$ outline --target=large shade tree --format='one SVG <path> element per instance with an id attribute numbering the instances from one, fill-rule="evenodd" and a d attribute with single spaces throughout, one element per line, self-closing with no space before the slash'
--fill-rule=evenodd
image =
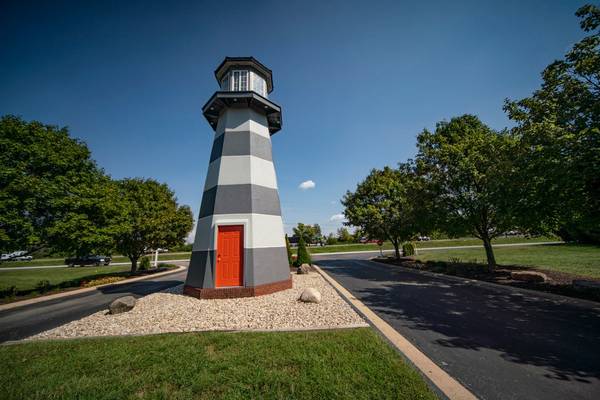
<path id="1" fill-rule="evenodd" d="M 344 213 L 348 224 L 357 227 L 370 238 L 388 240 L 393 244 L 396 257 L 400 258 L 400 246 L 402 242 L 413 239 L 417 234 L 427 231 L 431 219 L 426 217 L 427 196 L 424 190 L 422 178 L 416 174 L 412 164 L 400 164 L 398 169 L 386 167 L 381 170 L 375 169 L 359 184 L 354 192 L 348 191 L 341 201 L 345 208 Z"/>
<path id="2" fill-rule="evenodd" d="M 518 186 L 521 190 L 518 212 L 524 224 L 537 226 L 541 220 L 547 230 L 556 230 L 566 239 L 575 239 L 600 243 L 600 8 L 588 5 L 579 9 L 575 15 L 581 18 L 580 27 L 590 34 L 574 45 L 564 58 L 549 65 L 542 73 L 543 84 L 530 97 L 517 101 L 506 101 L 505 108 L 510 118 L 518 124 L 512 131 L 521 142 L 520 152 L 515 155 L 519 162 Z"/>
<path id="3" fill-rule="evenodd" d="M 136 272 L 138 261 L 148 249 L 155 249 L 161 247 L 169 247 L 182 244 L 193 225 L 193 216 L 189 207 L 179 205 L 173 193 L 166 184 L 162 184 L 152 179 L 124 179 L 118 182 L 121 213 L 115 240 L 117 250 L 131 260 L 131 272 Z"/>
<path id="4" fill-rule="evenodd" d="M 513 166 L 512 157 L 516 142 L 506 131 L 496 132 L 485 125 L 474 115 L 464 115 L 452 119 L 448 122 L 439 122 L 434 132 L 426 130 L 419 134 L 417 140 L 418 153 L 416 159 L 419 172 L 428 182 L 428 190 L 433 196 L 435 204 L 436 227 L 445 231 L 451 235 L 471 234 L 482 240 L 486 253 L 489 268 L 493 269 L 496 263 L 491 242 L 496 237 L 517 224 L 512 213 L 513 199 L 512 184 Z"/>
<path id="5" fill-rule="evenodd" d="M 114 190 L 109 179 L 91 158 L 90 151 L 84 143 L 70 137 L 68 129 L 35 122 L 27 122 L 16 116 L 5 116 L 0 119 L 0 250 L 5 251 L 23 250 L 30 251 L 45 247 L 81 255 L 94 252 L 109 251 L 112 246 L 113 222 L 118 210 L 113 200 Z"/>

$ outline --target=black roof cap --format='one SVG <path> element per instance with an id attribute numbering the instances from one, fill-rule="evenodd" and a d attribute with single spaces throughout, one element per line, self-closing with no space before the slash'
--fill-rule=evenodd
<path id="1" fill-rule="evenodd" d="M 223 61 L 217 68 L 214 73 L 217 80 L 220 83 L 223 76 L 230 68 L 237 66 L 251 66 L 265 78 L 267 83 L 267 91 L 268 93 L 272 92 L 273 88 L 272 71 L 253 57 L 226 57 Z"/>

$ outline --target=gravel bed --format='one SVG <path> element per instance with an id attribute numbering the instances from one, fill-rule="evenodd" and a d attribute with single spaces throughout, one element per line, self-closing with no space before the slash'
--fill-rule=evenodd
<path id="1" fill-rule="evenodd" d="M 292 274 L 294 288 L 268 295 L 234 299 L 202 300 L 182 295 L 183 285 L 178 286 L 140 298 L 132 311 L 112 316 L 105 310 L 33 336 L 27 339 L 48 339 L 93 336 L 135 335 L 214 330 L 273 330 L 324 329 L 368 326 L 365 322 L 317 272 L 306 275 Z M 306 287 L 313 287 L 322 294 L 322 303 L 304 303 L 297 300 Z"/>

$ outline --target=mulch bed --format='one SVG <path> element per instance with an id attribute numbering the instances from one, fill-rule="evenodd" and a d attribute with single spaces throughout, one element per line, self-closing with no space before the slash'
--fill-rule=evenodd
<path id="1" fill-rule="evenodd" d="M 402 257 L 398 260 L 388 257 L 378 258 L 373 261 L 419 270 L 484 281 L 504 285 L 551 293 L 577 298 L 600 302 L 600 290 L 576 288 L 573 285 L 573 280 L 583 280 L 600 282 L 600 278 L 594 278 L 526 266 L 512 265 L 506 265 L 498 266 L 494 272 L 488 272 L 486 264 L 468 263 L 459 263 L 436 261 L 422 262 L 411 257 Z M 531 271 L 544 273 L 548 279 L 544 282 L 530 282 L 511 279 L 511 273 L 515 271 Z"/>

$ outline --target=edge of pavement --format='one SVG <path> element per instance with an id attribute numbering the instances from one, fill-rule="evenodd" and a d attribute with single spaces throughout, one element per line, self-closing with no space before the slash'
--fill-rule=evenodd
<path id="1" fill-rule="evenodd" d="M 342 297 L 348 303 L 390 342 L 406 359 L 416 367 L 427 380 L 445 396 L 449 399 L 454 400 L 478 400 L 475 395 L 455 379 L 442 369 L 397 331 L 335 280 L 328 274 L 316 265 L 312 265 L 317 271 Z"/>
<path id="2" fill-rule="evenodd" d="M 111 283 L 85 288 L 62 292 L 45 296 L 42 296 L 1 305 L 0 306 L 0 311 L 3 311 L 37 303 L 56 299 L 93 291 L 103 287 L 112 286 L 117 286 L 130 283 L 149 279 L 163 276 L 180 272 L 188 268 L 184 266 L 178 266 L 178 268 L 171 270 L 129 279 L 127 279 L 113 283 Z"/>

